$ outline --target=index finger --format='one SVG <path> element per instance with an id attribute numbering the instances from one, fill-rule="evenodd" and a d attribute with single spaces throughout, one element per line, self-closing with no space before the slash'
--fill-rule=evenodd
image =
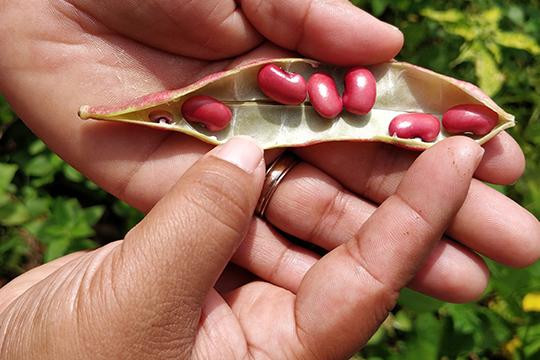
<path id="1" fill-rule="evenodd" d="M 372 64 L 392 59 L 400 50 L 403 44 L 403 34 L 395 27 L 379 20 L 345 0 L 294 0 L 244 0 L 240 1 L 243 12 L 252 25 L 269 40 L 285 48 L 298 51 L 304 55 L 326 62 L 342 65 Z"/>

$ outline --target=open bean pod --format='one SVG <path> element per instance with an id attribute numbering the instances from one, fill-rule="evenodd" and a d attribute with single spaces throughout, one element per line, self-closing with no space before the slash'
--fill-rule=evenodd
<path id="1" fill-rule="evenodd" d="M 265 60 L 208 76 L 193 84 L 182 89 L 151 94 L 117 106 L 82 106 L 78 115 L 83 119 L 95 119 L 139 124 L 161 129 L 178 131 L 195 137 L 212 144 L 220 144 L 237 135 L 247 135 L 252 137 L 264 148 L 292 147 L 330 141 L 380 141 L 415 149 L 425 149 L 449 136 L 456 134 L 455 129 L 448 133 L 443 126 L 435 138 L 425 141 L 422 137 L 404 138 L 390 134 L 389 127 L 393 119 L 402 114 L 431 114 L 441 121 L 444 114 L 454 107 L 466 104 L 481 105 L 492 115 L 489 132 L 479 135 L 473 129 L 469 132 L 464 124 L 459 124 L 462 133 L 473 138 L 481 144 L 489 140 L 501 131 L 514 125 L 514 117 L 503 110 L 478 88 L 472 84 L 457 80 L 408 63 L 390 62 L 366 67 L 373 75 L 376 81 L 376 101 L 371 111 L 364 115 L 356 115 L 344 109 L 334 118 L 328 119 L 318 114 L 313 107 L 309 98 L 297 105 L 280 104 L 263 93 L 258 83 L 258 73 L 263 66 L 271 63 L 290 73 L 299 74 L 307 81 L 314 73 L 324 73 L 333 77 L 339 93 L 343 95 L 345 75 L 348 69 L 319 63 L 312 60 L 294 58 Z M 230 123 L 223 123 L 227 118 L 221 119 L 219 126 L 207 127 L 192 121 L 187 121 L 182 114 L 183 103 L 196 96 L 202 96 L 217 99 L 218 104 L 211 104 L 200 112 L 203 116 L 211 116 L 225 105 L 231 112 Z M 460 112 L 453 111 L 449 120 L 460 118 Z"/>

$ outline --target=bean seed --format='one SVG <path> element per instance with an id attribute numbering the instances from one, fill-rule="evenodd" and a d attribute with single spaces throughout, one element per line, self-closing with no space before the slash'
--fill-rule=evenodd
<path id="1" fill-rule="evenodd" d="M 368 69 L 360 67 L 356 67 L 349 70 L 346 74 L 344 79 L 345 83 L 345 87 L 343 95 L 343 104 L 346 110 L 353 114 L 364 115 L 370 112 L 374 105 L 376 100 L 376 81 L 372 73 Z"/>
<path id="2" fill-rule="evenodd" d="M 333 78 L 329 75 L 325 73 L 314 73 L 307 82 L 307 88 L 310 101 L 317 113 L 323 117 L 331 120 L 341 113 L 343 106 L 342 100 Z"/>
<path id="3" fill-rule="evenodd" d="M 228 126 L 232 118 L 232 113 L 230 108 L 218 100 L 209 96 L 199 95 L 190 98 L 183 103 L 181 110 L 182 115 L 187 121 L 201 124 L 211 131 L 220 131 Z"/>
<path id="4" fill-rule="evenodd" d="M 389 128 L 389 132 L 391 136 L 395 135 L 399 138 L 411 139 L 414 138 L 420 138 L 424 141 L 429 142 L 436 140 L 440 132 L 440 123 L 438 118 L 434 115 L 421 113 L 409 113 L 396 116 L 390 123 Z"/>
<path id="5" fill-rule="evenodd" d="M 297 105 L 305 101 L 307 93 L 306 90 L 306 80 L 299 74 L 287 72 L 273 64 L 267 64 L 260 69 L 257 79 L 259 87 L 265 95 L 281 104 L 290 105 Z"/>
<path id="6" fill-rule="evenodd" d="M 443 126 L 448 133 L 453 134 L 458 134 L 471 133 L 475 135 L 482 136 L 487 134 L 498 124 L 498 114 L 484 105 L 476 104 L 466 104 L 455 106 L 446 111 L 443 115 L 442 122 Z"/>

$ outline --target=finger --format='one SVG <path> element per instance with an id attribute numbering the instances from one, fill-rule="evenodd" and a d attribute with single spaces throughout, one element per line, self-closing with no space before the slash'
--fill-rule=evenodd
<path id="1" fill-rule="evenodd" d="M 363 225 L 376 210 L 377 206 L 370 202 L 357 197 L 344 189 L 339 183 L 313 166 L 306 163 L 300 163 L 288 173 L 274 193 L 266 211 L 266 218 L 276 227 L 298 238 L 315 244 L 327 250 L 331 250 L 359 235 Z M 480 297 L 487 285 L 488 273 L 486 265 L 478 255 L 443 236 L 441 240 L 433 251 L 426 263 L 412 282 L 412 288 L 445 301 L 458 302 L 472 301 Z M 261 251 L 265 246 L 261 240 Z M 267 241 L 266 248 L 271 243 Z"/>
<path id="2" fill-rule="evenodd" d="M 307 274 L 297 295 L 296 310 L 296 319 L 299 341 L 307 352 L 319 354 L 320 358 L 341 358 L 353 353 L 359 345 L 366 342 L 394 305 L 400 289 L 407 284 L 441 236 L 448 223 L 458 210 L 464 200 L 473 174 L 482 157 L 482 150 L 475 142 L 463 137 L 454 137 L 438 144 L 421 155 L 411 167 L 398 187 L 397 192 L 386 200 L 364 225 L 358 237 L 339 247 L 318 262 Z"/>
<path id="3" fill-rule="evenodd" d="M 513 183 L 522 175 L 525 168 L 525 157 L 518 143 L 506 132 L 502 132 L 484 145 L 485 154 L 475 174 L 476 178 L 495 184 L 501 184 L 505 185 Z"/>
<path id="4" fill-rule="evenodd" d="M 268 282 L 290 291 L 296 293 L 304 276 L 313 265 L 319 260 L 319 256 L 309 250 L 293 244 L 282 236 L 277 233 L 274 229 L 263 221 L 255 218 L 249 231 L 244 240 L 232 258 L 233 262 Z"/>
<path id="5" fill-rule="evenodd" d="M 222 59 L 242 54 L 253 48 L 262 41 L 261 35 L 256 31 L 237 6 L 234 0 L 216 0 L 196 1 L 162 0 L 149 2 L 142 0 L 120 1 L 91 1 L 79 0 L 73 2 L 77 8 L 93 17 L 96 21 L 121 34 L 152 46 L 175 54 L 208 60 Z"/>
<path id="6" fill-rule="evenodd" d="M 530 265 L 540 257 L 540 223 L 533 215 L 513 201 L 477 180 L 473 180 L 466 201 L 448 228 L 447 234 L 468 247 L 506 265 L 517 267 Z M 311 148 L 304 148 L 295 150 L 301 157 L 333 177 L 349 190 L 376 203 L 380 203 L 393 194 L 408 168 L 418 154 L 401 150 L 391 146 L 380 144 L 333 143 L 317 145 Z M 505 172 L 505 164 L 500 164 L 500 170 Z"/>
<path id="7" fill-rule="evenodd" d="M 437 244 L 415 276 L 407 286 L 417 291 L 439 299 L 443 301 L 455 303 L 464 303 L 478 300 L 483 294 L 488 285 L 489 277 L 489 270 L 482 258 L 473 252 L 459 244 L 451 241 L 444 237 Z"/>
<path id="8" fill-rule="evenodd" d="M 290 1 L 286 0 L 241 0 L 242 11 L 253 25 L 259 32 L 271 41 L 285 48 L 298 51 L 306 56 L 341 65 L 364 64 L 372 64 L 392 59 L 399 51 L 403 44 L 403 35 L 398 29 L 381 21 L 352 5 L 349 1 L 339 0 L 325 0 L 321 1 L 305 0 Z"/>
<path id="9" fill-rule="evenodd" d="M 124 242 L 108 258 L 108 266 L 103 266 L 102 277 L 114 284 L 123 284 L 115 288 L 113 302 L 122 308 L 124 314 L 140 313 L 137 323 L 166 321 L 170 326 L 163 327 L 164 334 L 146 334 L 150 340 L 160 336 L 168 339 L 184 336 L 194 336 L 201 305 L 245 235 L 251 221 L 253 210 L 258 199 L 264 176 L 264 164 L 262 160 L 262 152 L 253 141 L 246 138 L 234 138 L 224 145 L 215 149 L 194 165 L 140 223 L 128 233 Z M 187 321 L 193 325 L 187 328 L 179 327 Z M 158 311 L 141 312 L 141 309 L 158 309 Z"/>

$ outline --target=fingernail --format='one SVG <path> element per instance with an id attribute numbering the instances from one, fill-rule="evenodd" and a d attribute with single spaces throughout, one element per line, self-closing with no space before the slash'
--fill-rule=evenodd
<path id="1" fill-rule="evenodd" d="M 238 136 L 231 139 L 226 143 L 218 147 L 212 151 L 212 155 L 235 165 L 248 173 L 252 173 L 262 161 L 263 153 L 262 149 L 258 146 L 252 138 L 243 136 Z"/>
<path id="2" fill-rule="evenodd" d="M 484 152 L 485 154 L 485 150 L 482 146 L 478 146 L 477 148 L 477 152 L 476 157 L 477 155 L 476 163 L 477 168 L 483 158 Z"/>

